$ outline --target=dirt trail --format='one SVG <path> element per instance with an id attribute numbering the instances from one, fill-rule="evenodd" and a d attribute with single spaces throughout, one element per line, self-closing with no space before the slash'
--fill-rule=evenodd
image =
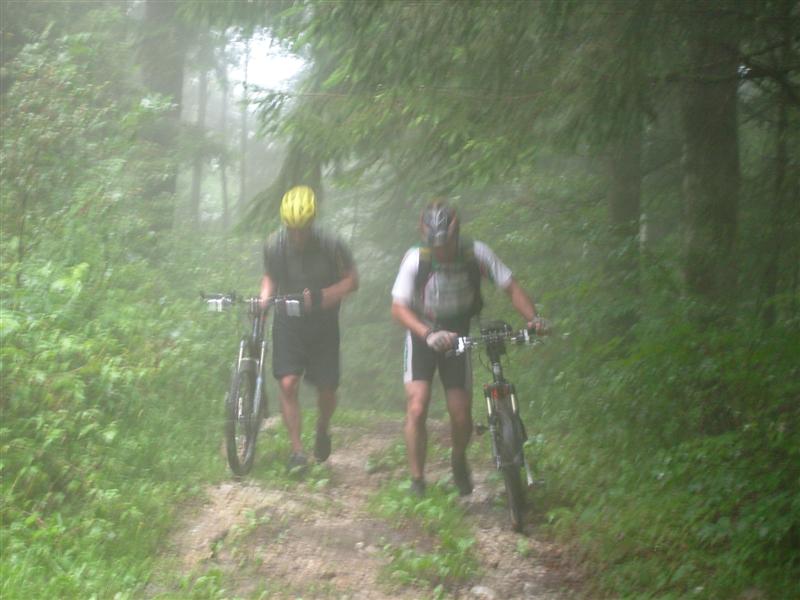
<path id="1" fill-rule="evenodd" d="M 184 574 L 196 577 L 213 570 L 224 572 L 226 587 L 232 597 L 251 598 L 263 597 L 278 598 L 404 599 L 431 597 L 430 589 L 391 586 L 379 577 L 389 558 L 380 548 L 385 544 L 411 544 L 430 551 L 431 539 L 423 532 L 381 519 L 367 509 L 367 500 L 391 477 L 405 477 L 405 471 L 367 469 L 367 460 L 397 443 L 401 435 L 400 422 L 376 422 L 362 428 L 334 429 L 334 452 L 329 460 L 330 483 L 317 491 L 303 484 L 291 489 L 271 489 L 265 483 L 232 481 L 207 488 L 207 503 L 187 513 L 164 558 L 178 560 Z M 558 600 L 571 597 L 576 578 L 563 565 L 559 548 L 534 536 L 524 537 L 510 532 L 506 512 L 498 507 L 497 496 L 503 493 L 502 484 L 494 478 L 487 480 L 489 461 L 473 465 L 475 489 L 471 496 L 462 500 L 476 541 L 475 551 L 482 568 L 474 579 L 447 590 L 446 598 Z M 449 444 L 447 429 L 440 421 L 429 422 L 430 444 Z M 430 481 L 447 475 L 448 465 L 433 460 L 427 469 Z"/>

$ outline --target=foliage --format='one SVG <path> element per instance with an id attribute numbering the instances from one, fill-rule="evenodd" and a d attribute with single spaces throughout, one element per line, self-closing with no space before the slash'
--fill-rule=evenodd
<path id="1" fill-rule="evenodd" d="M 606 592 L 635 597 L 645 588 L 668 597 L 683 597 L 696 589 L 699 597 L 716 597 L 755 587 L 770 597 L 785 597 L 793 588 L 797 566 L 792 554 L 798 528 L 796 455 L 798 415 L 791 399 L 797 395 L 796 373 L 797 333 L 753 331 L 750 321 L 723 332 L 698 329 L 687 324 L 674 300 L 654 306 L 636 329 L 637 339 L 623 353 L 617 344 L 598 345 L 572 326 L 572 337 L 548 344 L 522 373 L 518 388 L 532 392 L 528 432 L 542 442 L 538 463 L 548 487 L 546 497 L 555 531 L 571 539 L 597 572 Z M 725 534 L 710 534 L 722 523 Z"/>
<path id="2" fill-rule="evenodd" d="M 797 358 L 800 345 L 796 323 L 765 331 L 743 313 L 741 321 L 722 330 L 694 325 L 685 319 L 691 303 L 678 297 L 679 282 L 674 275 L 674 240 L 668 237 L 653 243 L 643 262 L 641 319 L 627 340 L 605 336 L 602 321 L 618 302 L 602 284 L 601 239 L 589 229 L 575 227 L 572 214 L 553 211 L 548 197 L 559 192 L 536 186 L 531 195 L 539 200 L 532 208 L 542 217 L 527 240 L 517 234 L 512 224 L 523 219 L 522 205 L 491 211 L 471 222 L 471 232 L 482 238 L 497 230 L 510 232 L 493 244 L 501 252 L 532 257 L 518 276 L 538 291 L 544 312 L 553 319 L 557 335 L 534 353 L 516 352 L 508 358 L 507 376 L 517 384 L 529 435 L 536 443 L 528 450 L 546 486 L 537 501 L 548 513 L 553 532 L 569 542 L 597 576 L 597 593 L 639 598 L 645 590 L 657 597 L 721 597 L 749 589 L 768 597 L 781 598 L 796 592 L 797 564 L 795 557 L 798 530 L 796 453 L 799 417 L 793 398 L 798 397 Z M 489 296 L 488 314 L 512 318 L 505 307 Z"/>
<path id="3" fill-rule="evenodd" d="M 21 49 L 11 66 L 15 84 L 3 97 L 2 196 L 3 225 L 0 323 L 3 395 L 0 440 L 2 482 L 3 597 L 130 597 L 142 591 L 178 505 L 205 478 L 220 476 L 222 467 L 206 441 L 220 432 L 220 394 L 198 396 L 197 390 L 224 387 L 224 366 L 207 349 L 207 340 L 221 334 L 220 323 L 192 323 L 196 278 L 214 280 L 204 272 L 197 240 L 154 239 L 143 219 L 151 207 L 141 195 L 141 181 L 160 176 L 161 165 L 150 160 L 148 144 L 136 141 L 137 132 L 162 109 L 158 100 L 140 102 L 126 76 L 126 48 L 116 38 L 125 25 L 118 12 L 98 10 L 85 17 L 101 31 L 42 39 Z M 170 269 L 156 270 L 150 261 L 159 247 L 180 257 Z"/>
<path id="4" fill-rule="evenodd" d="M 199 441 L 216 432 L 215 404 L 197 401 L 183 378 L 187 365 L 196 364 L 195 385 L 213 386 L 214 363 L 201 368 L 204 351 L 202 336 L 176 335 L 175 324 L 186 310 L 186 302 L 152 309 L 142 302 L 122 304 L 112 298 L 98 298 L 97 289 L 86 285 L 88 267 L 85 263 L 52 280 L 53 270 L 46 267 L 28 280 L 28 294 L 16 296 L 26 313 L 3 310 L 3 381 L 8 394 L 3 410 L 2 451 L 3 456 L 4 596 L 13 597 L 68 596 L 102 594 L 112 589 L 132 593 L 145 581 L 160 537 L 171 525 L 172 511 L 164 509 L 190 491 L 200 476 L 214 474 L 213 452 Z M 46 295 L 55 300 L 53 290 L 61 290 L 62 308 L 35 306 Z M 83 308 L 93 301 L 107 300 L 87 322 Z M 176 439 L 174 444 L 154 444 L 154 440 Z"/>
<path id="5" fill-rule="evenodd" d="M 394 444 L 382 452 L 372 454 L 367 458 L 366 469 L 368 473 L 398 469 L 403 467 L 407 459 L 405 445 L 403 441 L 399 440 Z"/>
<path id="6" fill-rule="evenodd" d="M 438 484 L 429 486 L 424 499 L 419 499 L 410 492 L 410 480 L 385 486 L 371 501 L 372 508 L 380 515 L 387 518 L 398 519 L 407 526 L 418 527 L 434 539 L 432 551 L 426 551 L 407 544 L 397 546 L 387 545 L 384 549 L 391 556 L 391 562 L 387 567 L 387 578 L 394 583 L 430 586 L 440 591 L 473 576 L 479 567 L 472 548 L 475 542 L 465 522 L 464 511 L 456 504 L 457 492 Z"/>
<path id="7" fill-rule="evenodd" d="M 377 514 L 394 522 L 397 526 L 422 532 L 416 543 L 386 544 L 383 549 L 390 556 L 390 562 L 385 569 L 385 577 L 390 583 L 405 585 L 420 585 L 433 588 L 434 597 L 440 597 L 449 588 L 474 576 L 479 568 L 472 547 L 476 544 L 467 523 L 464 511 L 457 502 L 457 494 L 450 482 L 437 482 L 427 488 L 425 497 L 421 499 L 411 493 L 409 480 L 403 475 L 397 475 L 398 480 L 383 486 L 377 494 L 370 498 L 370 506 Z M 366 468 L 369 473 L 382 472 L 404 473 L 407 457 L 402 439 L 395 444 L 367 458 Z M 449 450 L 435 445 L 428 451 L 449 456 Z"/>
<path id="8" fill-rule="evenodd" d="M 667 1 L 591 2 L 293 2 L 201 3 L 185 1 L 182 12 L 251 31 L 265 26 L 313 64 L 298 93 L 261 97 L 263 133 L 280 135 L 311 162 L 328 164 L 323 220 L 352 244 L 362 276 L 361 290 L 342 308 L 344 377 L 341 396 L 356 406 L 401 410 L 400 333 L 387 319 L 392 276 L 405 249 L 416 241 L 415 214 L 427 197 L 445 190 L 461 211 L 464 231 L 494 247 L 554 323 L 557 335 L 541 350 L 509 356 L 508 375 L 517 385 L 532 442 L 527 449 L 547 483 L 539 498 L 553 533 L 571 545 L 593 574 L 593 593 L 624 597 L 788 597 L 800 595 L 800 546 L 798 257 L 797 6 L 787 1 L 691 5 Z M 2 589 L 4 597 L 133 597 L 145 594 L 156 553 L 181 502 L 201 483 L 225 473 L 216 442 L 221 430 L 221 406 L 237 329 L 231 319 L 194 314 L 198 288 L 229 289 L 258 284 L 258 239 L 159 228 L 172 219 L 171 201 L 144 192 L 171 174 L 188 151 L 166 156 L 144 136 L 172 106 L 161 97 L 144 94 L 136 82 L 129 16 L 120 3 L 60 3 L 53 13 L 12 2 L 4 16 L 17 36 L 3 50 L 0 176 L 0 301 Z M 736 34 L 738 122 L 731 122 L 741 176 L 732 259 L 737 266 L 737 292 L 724 322 L 697 321 L 699 298 L 687 293 L 682 148 L 687 135 L 680 111 L 689 71 L 687 30 L 717 32 Z M 390 548 L 394 580 L 445 586 L 470 575 L 476 563 L 452 494 L 435 485 L 424 502 L 413 502 L 402 484 L 392 484 L 378 496 L 374 509 L 430 532 L 435 549 Z M 611 149 L 634 134 L 641 145 L 639 214 L 647 235 L 620 240 L 608 215 L 611 192 L 607 164 Z M 286 486 L 328 486 L 327 468 L 315 466 L 302 484 L 284 472 L 287 443 L 281 431 L 261 437 L 255 476 Z M 224 576 L 214 571 L 179 586 L 190 597 L 225 597 Z M 503 294 L 487 291 L 486 316 L 517 320 Z M 378 470 L 402 462 L 402 444 L 372 462 Z M 620 277 L 609 270 L 621 256 L 634 257 Z M 637 316 L 622 333 L 608 324 L 631 313 Z"/>

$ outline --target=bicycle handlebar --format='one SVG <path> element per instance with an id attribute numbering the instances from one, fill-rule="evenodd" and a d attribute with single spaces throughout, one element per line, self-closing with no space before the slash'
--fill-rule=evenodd
<path id="1" fill-rule="evenodd" d="M 200 296 L 206 302 L 207 310 L 214 312 L 221 312 L 241 299 L 233 292 L 227 294 L 221 293 L 213 293 L 207 294 L 201 291 Z"/>
<path id="2" fill-rule="evenodd" d="M 455 346 L 450 352 L 454 355 L 461 355 L 473 348 L 508 342 L 519 345 L 528 344 L 533 345 L 541 342 L 540 335 L 537 334 L 534 328 L 529 329 L 525 328 L 518 330 L 513 330 L 510 325 L 504 322 L 496 322 L 488 326 L 481 329 L 481 334 L 477 336 L 461 336 L 456 339 Z"/>
<path id="3" fill-rule="evenodd" d="M 262 308 L 260 296 L 246 297 L 238 296 L 236 292 L 224 293 L 212 293 L 208 294 L 201 292 L 201 298 L 206 302 L 208 310 L 214 312 L 220 312 L 236 304 L 249 304 L 251 309 L 255 309 Z M 286 295 L 278 295 L 268 298 L 265 309 L 271 306 L 282 306 L 286 308 L 288 314 L 296 316 L 302 315 L 304 300 L 303 294 L 290 294 Z"/>

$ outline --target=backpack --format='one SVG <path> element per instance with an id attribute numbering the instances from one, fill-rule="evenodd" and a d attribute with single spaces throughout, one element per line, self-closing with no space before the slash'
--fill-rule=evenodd
<path id="1" fill-rule="evenodd" d="M 474 292 L 474 301 L 468 312 L 470 318 L 479 314 L 483 307 L 483 301 L 481 293 L 481 282 L 482 274 L 481 267 L 474 253 L 474 241 L 467 239 L 462 239 L 459 244 L 459 259 L 465 263 L 469 282 Z M 420 298 L 427 282 L 433 273 L 433 260 L 431 248 L 426 246 L 419 246 L 419 263 L 414 285 L 415 296 Z"/>

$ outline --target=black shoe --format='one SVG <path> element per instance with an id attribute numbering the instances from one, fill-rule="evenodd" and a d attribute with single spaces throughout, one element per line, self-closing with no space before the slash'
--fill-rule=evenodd
<path id="1" fill-rule="evenodd" d="M 308 465 L 308 461 L 305 455 L 301 453 L 292 453 L 289 458 L 287 466 L 287 470 L 291 473 L 301 473 L 305 471 Z"/>
<path id="2" fill-rule="evenodd" d="M 419 498 L 423 498 L 425 494 L 426 484 L 424 478 L 414 479 L 412 478 L 411 482 L 410 489 L 411 494 Z"/>
<path id="3" fill-rule="evenodd" d="M 315 440 L 314 451 L 314 458 L 320 463 L 327 460 L 331 453 L 331 435 L 317 431 Z"/>
<path id="4" fill-rule="evenodd" d="M 451 460 L 453 477 L 453 481 L 458 490 L 460 496 L 465 496 L 471 494 L 473 490 L 473 486 L 469 468 L 465 459 L 459 461 L 455 460 Z"/>

